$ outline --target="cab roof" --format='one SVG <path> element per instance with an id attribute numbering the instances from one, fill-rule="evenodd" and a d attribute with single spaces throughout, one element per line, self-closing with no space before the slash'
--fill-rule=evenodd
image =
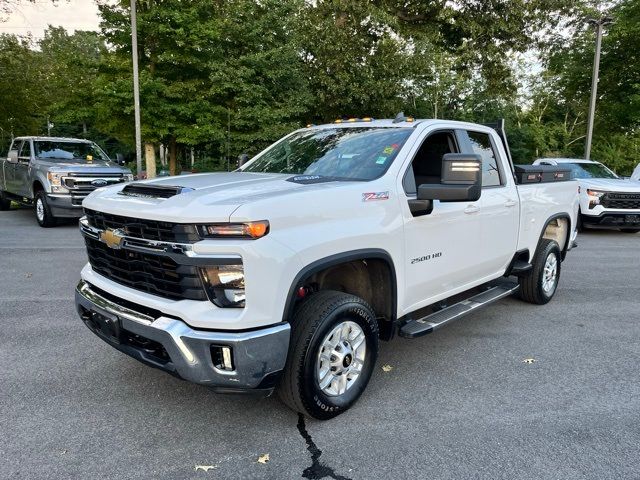
<path id="1" fill-rule="evenodd" d="M 15 137 L 13 141 L 22 140 L 26 140 L 28 139 L 38 141 L 46 141 L 65 142 L 88 143 L 92 143 L 92 141 L 85 139 L 66 137 L 41 136 L 21 136 L 19 137 Z"/>
<path id="2" fill-rule="evenodd" d="M 315 125 L 308 125 L 308 128 L 339 128 L 343 127 L 376 128 L 414 128 L 420 125 L 445 123 L 453 127 L 466 128 L 476 128 L 480 127 L 487 128 L 486 126 L 474 123 L 441 119 L 414 119 L 410 117 L 405 117 L 405 119 L 400 121 L 392 119 L 344 119 L 330 123 Z"/>
<path id="3" fill-rule="evenodd" d="M 565 158 L 540 158 L 535 161 L 540 162 L 548 162 L 553 164 L 574 163 L 596 164 L 601 162 L 585 159 Z"/>

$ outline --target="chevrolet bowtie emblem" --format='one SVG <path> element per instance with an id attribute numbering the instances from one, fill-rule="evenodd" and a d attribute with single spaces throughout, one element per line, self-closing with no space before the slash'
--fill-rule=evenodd
<path id="1" fill-rule="evenodd" d="M 124 239 L 124 231 L 117 229 L 108 229 L 103 231 L 99 235 L 99 240 L 104 243 L 110 248 L 115 249 L 121 249 Z"/>

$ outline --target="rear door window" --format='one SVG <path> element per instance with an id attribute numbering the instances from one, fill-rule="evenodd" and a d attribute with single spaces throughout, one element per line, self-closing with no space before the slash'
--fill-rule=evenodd
<path id="1" fill-rule="evenodd" d="M 499 186 L 503 184 L 494 147 L 489 134 L 480 132 L 467 131 L 469 140 L 474 154 L 480 155 L 482 159 L 482 187 L 488 187 Z"/>

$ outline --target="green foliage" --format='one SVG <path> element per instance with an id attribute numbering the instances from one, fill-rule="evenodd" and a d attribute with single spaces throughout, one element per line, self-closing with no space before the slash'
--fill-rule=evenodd
<path id="1" fill-rule="evenodd" d="M 240 153 L 255 154 L 282 135 L 305 124 L 331 121 L 339 117 L 391 117 L 401 110 L 420 118 L 447 118 L 487 123 L 505 117 L 515 162 L 528 163 L 541 156 L 583 156 L 594 44 L 593 30 L 584 27 L 584 15 L 596 15 L 595 0 L 456 0 L 435 2 L 431 0 L 217 0 L 141 0 L 137 1 L 141 106 L 143 142 L 173 146 L 171 158 L 190 169 L 190 149 L 195 151 L 194 170 L 225 170 Z M 97 140 L 112 155 L 134 149 L 133 100 L 129 0 L 100 0 L 101 32 L 69 32 L 51 26 L 37 46 L 28 38 L 0 35 L 0 141 L 5 143 L 13 134 L 46 133 L 47 117 L 55 124 L 53 134 L 83 136 Z M 640 119 L 640 64 L 636 40 L 640 37 L 640 0 L 621 0 L 611 9 L 617 23 L 609 27 L 603 46 L 593 155 L 621 173 L 628 173 L 638 159 Z M 522 63 L 522 55 L 533 50 L 541 55 L 542 65 L 531 71 L 531 61 Z"/>
<path id="2" fill-rule="evenodd" d="M 34 50 L 31 38 L 19 38 L 12 35 L 0 34 L 0 90 L 1 94 L 0 103 L 0 140 L 4 154 L 9 146 L 12 134 L 38 134 L 46 124 L 46 108 L 48 104 L 46 82 L 46 77 L 43 72 L 41 56 Z"/>

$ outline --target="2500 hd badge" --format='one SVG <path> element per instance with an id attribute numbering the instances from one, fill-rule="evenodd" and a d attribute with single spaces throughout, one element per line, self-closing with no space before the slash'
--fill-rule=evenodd
<path id="1" fill-rule="evenodd" d="M 411 264 L 415 264 L 420 262 L 427 261 L 433 259 L 442 257 L 442 252 L 439 252 L 415 258 L 411 259 Z"/>

